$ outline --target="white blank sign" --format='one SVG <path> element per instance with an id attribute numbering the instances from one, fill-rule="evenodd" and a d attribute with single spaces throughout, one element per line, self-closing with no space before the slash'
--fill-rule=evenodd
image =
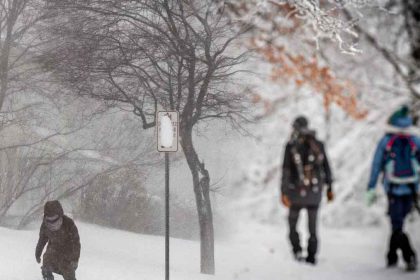
<path id="1" fill-rule="evenodd" d="M 179 117 L 178 112 L 168 111 L 160 111 L 157 115 L 157 146 L 159 152 L 176 152 L 178 149 L 178 137 L 179 121 Z"/>

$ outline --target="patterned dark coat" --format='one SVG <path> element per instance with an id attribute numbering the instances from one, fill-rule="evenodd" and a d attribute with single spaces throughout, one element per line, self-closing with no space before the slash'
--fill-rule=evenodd
<path id="1" fill-rule="evenodd" d="M 284 155 L 284 159 L 282 167 L 281 188 L 281 193 L 289 198 L 292 204 L 292 205 L 307 206 L 316 206 L 320 204 L 322 196 L 324 185 L 328 186 L 328 191 L 332 191 L 332 175 L 330 167 L 323 143 L 314 138 L 312 139 L 318 148 L 323 160 L 321 168 L 322 174 L 321 178 L 319 178 L 318 186 L 307 189 L 306 195 L 302 197 L 298 170 L 293 158 L 292 148 L 296 147 L 298 153 L 306 160 L 309 150 L 309 146 L 305 143 L 297 146 L 295 141 L 289 141 L 286 146 Z"/>

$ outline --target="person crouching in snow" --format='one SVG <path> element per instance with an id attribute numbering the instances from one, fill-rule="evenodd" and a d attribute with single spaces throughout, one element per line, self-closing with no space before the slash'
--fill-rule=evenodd
<path id="1" fill-rule="evenodd" d="M 373 204 L 376 199 L 376 194 L 375 189 L 379 175 L 383 172 L 383 184 L 388 197 L 388 207 L 392 230 L 387 257 L 387 267 L 395 267 L 398 263 L 398 258 L 397 251 L 401 249 L 403 257 L 407 265 L 407 271 L 415 271 L 417 267 L 417 262 L 416 255 L 410 243 L 408 236 L 403 230 L 404 220 L 417 202 L 417 193 L 419 189 L 420 175 L 420 139 L 408 131 L 413 123 L 412 119 L 409 115 L 409 111 L 408 107 L 404 106 L 392 115 L 388 122 L 391 126 L 393 131 L 385 135 L 380 141 L 376 150 L 371 170 L 371 174 L 366 197 L 369 206 Z"/>
<path id="2" fill-rule="evenodd" d="M 62 275 L 65 280 L 76 280 L 75 276 L 75 272 L 77 268 L 80 254 L 80 243 L 78 230 L 73 220 L 65 215 L 62 206 L 58 200 L 45 202 L 44 211 L 44 217 L 40 228 L 39 239 L 36 248 L 35 256 L 38 263 L 41 263 L 41 257 L 44 247 L 48 243 L 47 248 L 43 256 L 42 268 L 42 275 L 44 280 L 54 280 L 53 272 L 54 273 Z"/>
<path id="3" fill-rule="evenodd" d="M 316 139 L 315 132 L 308 128 L 308 122 L 306 118 L 302 116 L 295 119 L 293 126 L 293 132 L 290 140 L 286 145 L 282 169 L 281 192 L 281 201 L 285 206 L 289 208 L 289 236 L 295 259 L 299 261 L 303 260 L 310 264 L 316 265 L 316 256 L 318 248 L 317 225 L 317 219 L 319 206 L 321 201 L 324 187 L 327 186 L 327 197 L 329 202 L 334 199 L 334 194 L 332 188 L 332 175 L 323 143 Z M 299 235 L 296 228 L 298 223 L 299 213 L 305 208 L 308 212 L 308 225 L 310 236 L 308 241 L 307 256 L 303 258 Z"/>

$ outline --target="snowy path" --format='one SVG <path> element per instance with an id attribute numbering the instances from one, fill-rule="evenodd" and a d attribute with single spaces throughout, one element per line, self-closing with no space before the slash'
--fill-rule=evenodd
<path id="1" fill-rule="evenodd" d="M 290 261 L 289 247 L 286 241 L 286 231 L 284 227 L 249 224 L 240 228 L 236 236 L 217 243 L 217 277 L 203 276 L 197 273 L 199 265 L 198 243 L 184 240 L 172 240 L 172 280 L 205 280 L 209 279 L 226 280 L 238 279 L 242 280 L 307 279 L 337 279 L 344 280 L 348 279 L 371 280 L 420 279 L 420 273 L 408 274 L 401 268 L 390 270 L 384 269 L 384 255 L 387 233 L 385 229 L 324 229 L 321 231 L 322 245 L 318 267 L 312 267 Z M 159 237 L 140 235 L 78 223 L 82 240 L 82 255 L 78 272 L 78 280 L 148 280 L 163 279 L 163 238 Z M 0 228 L 0 280 L 40 280 L 39 266 L 34 259 L 34 249 L 38 231 L 17 231 Z M 412 234 L 420 229 L 418 223 L 409 225 L 409 230 Z M 420 234 L 414 237 L 417 250 L 420 250 Z"/>

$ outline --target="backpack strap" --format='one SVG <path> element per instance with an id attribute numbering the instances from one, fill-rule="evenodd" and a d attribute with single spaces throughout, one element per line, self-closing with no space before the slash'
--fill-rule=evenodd
<path id="1" fill-rule="evenodd" d="M 294 163 L 298 174 L 300 183 L 303 183 L 304 179 L 303 162 L 302 158 L 297 149 L 297 142 L 296 140 L 292 142 L 291 143 L 291 151 L 293 163 Z"/>
<path id="2" fill-rule="evenodd" d="M 412 136 L 408 135 L 400 134 L 395 134 L 397 135 L 393 135 L 387 143 L 386 146 L 386 150 L 389 154 L 392 150 L 392 148 L 396 140 L 399 139 L 404 138 L 408 140 L 412 151 L 415 154 L 417 151 L 417 146 Z"/>
<path id="3" fill-rule="evenodd" d="M 398 135 L 393 135 L 389 140 L 386 145 L 386 151 L 389 152 L 392 150 L 392 146 L 394 145 L 395 141 L 398 137 Z"/>
<path id="4" fill-rule="evenodd" d="M 321 150 L 321 148 L 316 139 L 314 138 L 310 138 L 308 141 L 309 146 L 312 152 L 313 152 L 317 162 L 317 164 L 322 164 L 322 163 L 324 160 L 324 156 Z"/>

